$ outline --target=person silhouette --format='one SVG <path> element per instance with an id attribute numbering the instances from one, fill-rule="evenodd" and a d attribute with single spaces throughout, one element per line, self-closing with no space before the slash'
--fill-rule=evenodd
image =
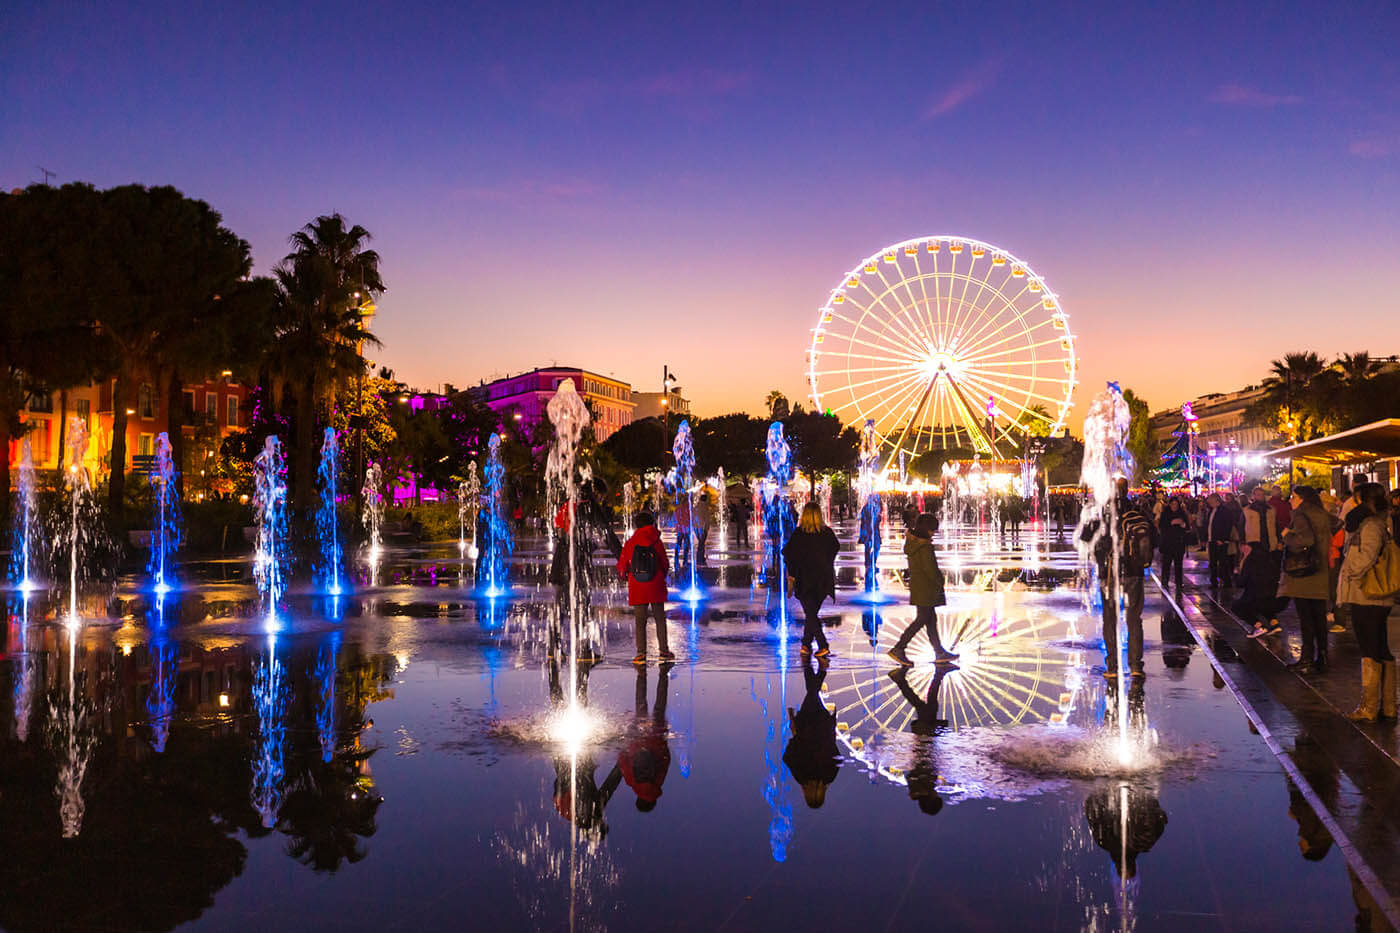
<path id="1" fill-rule="evenodd" d="M 647 673 L 645 667 L 637 667 L 634 715 L 634 721 L 628 737 L 629 741 L 619 754 L 617 769 L 626 783 L 636 794 L 636 808 L 643 813 L 654 809 L 660 796 L 671 758 L 667 737 L 669 726 L 665 715 L 669 688 L 670 663 L 662 663 L 659 668 L 655 701 L 649 714 L 647 699 Z"/>
<path id="2" fill-rule="evenodd" d="M 586 746 L 575 753 L 557 754 L 553 757 L 555 776 L 553 787 L 553 804 L 562 818 L 574 824 L 581 832 L 601 839 L 608 831 L 603 817 L 604 809 L 622 781 L 621 769 L 616 764 L 606 776 L 602 785 L 597 784 L 595 776 L 597 764 L 593 749 Z M 548 661 L 549 684 L 552 706 L 557 713 L 567 707 L 566 691 L 561 676 L 561 667 L 556 657 Z M 587 678 L 592 665 L 580 662 L 575 668 L 576 691 L 579 707 L 587 707 Z"/>
<path id="3" fill-rule="evenodd" d="M 1168 820 L 1153 787 L 1120 783 L 1098 789 L 1085 800 L 1085 816 L 1095 843 L 1110 854 L 1118 877 L 1126 881 L 1135 878 L 1137 873 L 1137 858 L 1150 850 L 1164 833 Z"/>
<path id="4" fill-rule="evenodd" d="M 907 788 L 910 798 L 916 802 L 923 813 L 934 816 L 943 808 L 943 801 L 937 790 L 937 768 L 934 759 L 933 735 L 948 725 L 947 720 L 939 718 L 939 692 L 942 680 L 951 669 L 939 666 L 922 697 L 908 682 L 909 670 L 901 666 L 888 673 L 914 712 L 908 727 L 915 736 L 912 759 L 906 773 Z"/>
<path id="5" fill-rule="evenodd" d="M 810 661 L 803 659 L 802 665 L 805 687 L 805 696 L 799 709 L 788 711 L 792 734 L 783 754 L 783 759 L 794 779 L 801 787 L 808 806 L 814 809 L 823 806 L 827 789 L 837 776 L 840 764 L 836 736 L 836 717 L 823 703 L 820 692 L 827 670 L 827 664 L 819 659 L 814 667 Z"/>
<path id="6" fill-rule="evenodd" d="M 1305 779 L 1328 810 L 1335 809 L 1338 800 L 1339 778 L 1337 766 L 1311 736 L 1304 733 L 1296 737 L 1292 758 Z M 1297 825 L 1298 849 L 1304 860 L 1321 861 L 1330 851 L 1335 841 L 1311 804 L 1292 780 L 1288 780 L 1289 815 Z"/>
<path id="7" fill-rule="evenodd" d="M 1159 801 L 1154 787 L 1121 782 L 1097 790 L 1085 800 L 1085 813 L 1094 841 L 1111 855 L 1118 877 L 1124 881 L 1136 878 L 1136 857 L 1148 852 L 1161 836 L 1167 824 L 1167 817 Z M 1147 729 L 1144 682 L 1134 677 L 1129 686 L 1127 710 L 1129 732 L 1140 734 Z M 1118 682 L 1106 680 L 1105 728 L 1115 729 L 1118 722 Z M 1126 812 L 1126 835 L 1124 830 Z"/>

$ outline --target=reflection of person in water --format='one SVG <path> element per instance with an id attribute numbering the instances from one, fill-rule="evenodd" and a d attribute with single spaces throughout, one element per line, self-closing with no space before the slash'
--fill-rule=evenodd
<path id="1" fill-rule="evenodd" d="M 890 671 L 889 675 L 913 710 L 908 729 L 916 735 L 912 760 L 906 772 L 907 786 L 910 798 L 916 801 L 922 812 L 933 816 L 942 809 L 943 801 L 937 790 L 937 770 L 933 756 L 933 736 L 938 729 L 948 726 L 947 720 L 938 718 L 940 684 L 950 669 L 939 666 L 924 695 L 920 696 L 908 682 L 908 669 L 901 667 Z"/>
<path id="2" fill-rule="evenodd" d="M 1167 604 L 1163 611 L 1160 621 L 1160 628 L 1163 663 L 1172 679 L 1180 679 L 1189 663 L 1195 646 L 1195 642 L 1184 622 L 1173 606 Z"/>
<path id="3" fill-rule="evenodd" d="M 1119 877 L 1125 880 L 1135 878 L 1137 857 L 1148 852 L 1162 836 L 1168 821 L 1154 790 L 1150 787 L 1123 783 L 1101 788 L 1086 798 L 1085 813 L 1094 842 L 1110 854 Z M 1126 804 L 1126 837 L 1123 831 Z"/>
<path id="4" fill-rule="evenodd" d="M 1301 734 L 1296 738 L 1292 757 L 1304 778 L 1318 796 L 1325 808 L 1334 809 L 1337 802 L 1339 779 L 1337 768 L 1325 751 L 1308 734 Z M 1297 823 L 1299 852 L 1308 861 L 1320 861 L 1327 855 L 1333 844 L 1333 838 L 1312 806 L 1297 786 L 1289 779 L 1288 784 L 1289 802 L 1289 816 Z"/>
<path id="5" fill-rule="evenodd" d="M 668 725 L 666 717 L 670 664 L 662 663 L 659 669 L 655 703 L 649 715 L 647 700 L 647 674 L 645 666 L 637 669 L 634 721 L 626 747 L 620 752 L 618 764 L 622 777 L 637 796 L 636 805 L 639 811 L 648 812 L 654 809 L 661 794 L 671 757 L 667 739 Z"/>
<path id="6" fill-rule="evenodd" d="M 562 817 L 574 823 L 580 831 L 603 836 L 608 831 L 603 816 L 604 808 L 622 781 L 620 767 L 613 766 L 600 788 L 595 779 L 597 764 L 591 749 L 583 748 L 575 755 L 567 754 L 554 756 L 555 779 L 553 789 L 553 804 Z M 549 682 L 552 705 L 556 712 L 567 707 L 566 690 L 561 678 L 560 665 L 555 658 L 548 663 Z M 580 707 L 587 706 L 587 679 L 591 667 L 587 663 L 576 666 L 576 691 Z"/>
<path id="7" fill-rule="evenodd" d="M 835 780 L 839 767 L 835 715 L 826 708 L 821 699 L 820 691 L 827 669 L 827 664 L 819 660 L 815 667 L 804 658 L 802 665 L 806 692 L 800 708 L 789 712 L 792 735 L 784 752 L 783 759 L 793 777 L 802 788 L 808 806 L 815 809 L 824 803 L 827 787 Z"/>
<path id="8" fill-rule="evenodd" d="M 1103 788 L 1090 795 L 1085 804 L 1086 816 L 1095 842 L 1110 853 L 1120 878 L 1126 880 L 1136 877 L 1136 857 L 1149 851 L 1163 833 L 1168 820 L 1152 787 L 1122 783 Z M 1127 709 L 1129 732 L 1140 734 L 1148 727 L 1145 705 L 1144 682 L 1134 677 L 1130 682 Z M 1106 682 L 1105 727 L 1116 728 L 1118 721 L 1118 683 L 1110 679 Z M 1126 802 L 1127 832 L 1124 839 L 1123 818 Z"/>

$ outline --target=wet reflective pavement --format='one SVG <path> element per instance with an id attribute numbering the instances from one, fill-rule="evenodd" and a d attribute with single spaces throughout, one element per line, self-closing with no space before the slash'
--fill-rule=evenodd
<path id="1" fill-rule="evenodd" d="M 1358 907 L 1346 864 L 1166 604 L 1148 601 L 1147 682 L 1128 696 L 1128 730 L 1141 744 L 1137 765 L 1126 770 L 1112 753 L 1119 707 L 1102 676 L 1097 624 L 1074 583 L 1074 557 L 1066 552 L 953 544 L 941 558 L 955 582 L 939 630 L 961 655 L 957 668 L 935 668 L 920 637 L 902 675 L 884 653 L 913 618 L 900 590 L 897 541 L 885 547 L 885 604 L 858 602 L 857 554 L 843 552 L 839 603 L 822 614 L 836 656 L 824 670 L 798 653 L 799 623 L 755 577 L 755 557 L 712 555 L 706 602 L 668 607 L 674 665 L 634 668 L 630 616 L 614 587 L 594 593 L 603 662 L 576 666 L 547 653 L 556 612 L 539 547 L 523 543 L 513 567 L 519 584 L 504 601 L 473 600 L 451 546 L 394 552 L 350 598 L 294 594 L 276 632 L 268 633 L 241 562 L 186 567 L 187 588 L 158 603 L 129 587 L 86 601 L 81 629 L 59 624 L 45 595 L 11 597 L 0 673 L 0 927 L 7 929 L 541 928 L 610 929 L 893 928 L 1099 930 L 1351 929 Z"/>

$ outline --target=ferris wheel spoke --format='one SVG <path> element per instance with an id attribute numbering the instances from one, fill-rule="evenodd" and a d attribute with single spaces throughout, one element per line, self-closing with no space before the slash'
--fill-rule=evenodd
<path id="1" fill-rule="evenodd" d="M 875 430 L 885 442 L 898 430 L 900 419 L 908 414 L 910 403 L 919 397 L 919 393 L 925 388 L 926 382 L 921 379 L 902 390 L 896 401 L 875 420 Z"/>
<path id="2" fill-rule="evenodd" d="M 882 442 L 888 442 L 898 429 L 900 420 L 908 411 L 908 404 L 918 397 L 918 393 L 923 383 L 918 383 L 902 393 L 897 403 L 879 412 L 872 412 L 875 432 L 880 436 Z"/>
<path id="3" fill-rule="evenodd" d="M 907 365 L 878 366 L 870 367 L 855 367 L 845 368 L 838 370 L 818 370 L 814 372 L 818 375 L 835 375 L 861 373 L 902 371 L 907 371 L 910 367 Z"/>
<path id="4" fill-rule="evenodd" d="M 967 292 L 972 280 L 972 275 L 976 267 L 976 259 L 970 257 L 968 271 L 963 277 L 963 286 L 958 299 L 958 306 L 959 318 L 955 320 L 951 333 L 956 336 L 965 322 L 961 320 L 963 310 L 967 305 Z"/>
<path id="5" fill-rule="evenodd" d="M 988 325 L 1001 318 L 1004 311 L 1009 310 L 1019 319 L 1024 318 L 1025 312 L 1016 304 L 1028 291 L 1029 283 L 1025 283 L 1016 295 L 1008 297 L 1000 286 L 994 288 L 993 293 L 982 312 L 989 312 L 999 299 L 1002 303 L 995 313 L 991 313 L 988 317 Z M 986 328 L 984 327 L 978 331 L 969 334 L 969 341 L 974 342 L 980 339 L 981 334 Z"/>
<path id="6" fill-rule="evenodd" d="M 1053 319 L 1045 319 L 1031 324 L 1027 324 L 1023 315 L 1012 317 L 994 331 L 987 333 L 980 343 L 968 348 L 965 352 L 969 355 L 976 355 L 982 352 L 1029 335 L 1034 331 L 1044 327 L 1054 327 Z M 1021 325 L 1021 330 L 993 342 L 992 339 L 998 334 L 1015 325 Z"/>
<path id="7" fill-rule="evenodd" d="M 863 275 L 861 285 L 871 295 L 872 299 L 888 312 L 892 323 L 898 323 L 905 334 L 911 347 L 918 351 L 922 351 L 922 341 L 918 331 L 918 323 L 909 317 L 907 309 L 894 297 L 892 288 L 877 264 L 877 274 L 885 288 L 884 292 L 877 293 L 869 287 Z M 898 310 L 892 308 L 884 301 L 887 295 L 893 300 Z"/>
<path id="8" fill-rule="evenodd" d="M 988 278 L 991 274 L 994 267 L 989 263 L 981 276 L 977 278 L 977 291 L 970 302 L 966 325 L 970 327 L 977 326 L 986 310 L 978 308 L 978 303 L 982 295 L 989 285 Z M 963 292 L 962 298 L 966 300 L 967 286 Z M 974 259 L 974 270 L 976 260 Z"/>
<path id="9" fill-rule="evenodd" d="M 938 332 L 930 313 L 929 300 L 925 278 L 922 272 L 917 247 L 913 256 L 916 276 L 920 287 L 922 298 L 921 310 L 930 334 L 936 336 Z"/>
<path id="10" fill-rule="evenodd" d="M 864 388 L 868 386 L 886 382 L 896 377 L 887 376 L 879 376 L 853 383 L 849 382 L 844 388 L 851 390 L 859 388 Z M 855 372 L 857 370 L 845 370 L 847 374 Z M 916 374 L 911 374 L 908 378 L 916 378 Z"/>
<path id="11" fill-rule="evenodd" d="M 1059 344 L 1059 338 L 1035 342 L 1022 347 L 1017 347 L 995 353 L 985 354 L 980 359 L 986 359 L 997 358 L 1009 355 L 1013 353 L 1027 351 L 1043 346 L 1055 344 Z"/>
<path id="12" fill-rule="evenodd" d="M 826 312 L 831 314 L 833 320 L 838 320 L 851 326 L 852 334 L 863 329 L 869 332 L 872 337 L 879 339 L 885 337 L 885 332 L 878 329 L 866 322 L 866 318 L 875 318 L 876 316 L 870 309 L 851 298 L 847 298 L 850 303 L 862 312 L 860 319 L 855 319 L 832 308 L 828 308 Z"/>
<path id="13" fill-rule="evenodd" d="M 1032 373 L 1021 373 L 978 366 L 974 364 L 968 364 L 967 371 L 975 374 L 991 376 L 1007 380 L 1016 380 L 1033 384 L 1040 382 L 1055 383 L 1068 386 L 1072 384 L 1072 380 L 1065 378 Z"/>
<path id="14" fill-rule="evenodd" d="M 917 359 L 921 357 L 920 348 L 914 336 L 904 327 L 903 322 L 886 317 L 886 331 L 879 330 L 865 322 L 866 318 L 874 318 L 879 317 L 874 310 L 874 304 L 867 306 L 861 304 L 852 297 L 848 297 L 848 301 L 862 312 L 860 321 L 853 321 L 845 315 L 840 315 L 833 311 L 833 315 L 851 324 L 857 330 L 864 328 L 874 337 L 878 339 L 887 339 L 888 324 L 896 322 L 905 333 L 898 340 L 898 348 L 907 348 L 911 359 Z M 888 306 L 882 305 L 888 313 Z"/>
<path id="15" fill-rule="evenodd" d="M 853 405 L 860 411 L 860 403 L 879 394 L 883 391 L 887 391 L 891 395 L 897 392 L 903 392 L 905 384 L 912 384 L 915 388 L 921 383 L 920 374 L 916 372 L 899 380 L 887 389 L 878 389 L 858 397 L 854 397 L 843 405 L 832 411 L 835 413 Z"/>
<path id="16" fill-rule="evenodd" d="M 900 352 L 902 346 L 894 346 L 877 344 L 851 335 L 841 335 L 839 339 L 842 339 L 851 344 L 857 344 L 861 346 L 868 347 L 873 350 L 884 352 Z M 917 363 L 922 358 L 912 355 L 900 357 L 910 363 Z"/>
<path id="17" fill-rule="evenodd" d="M 932 328 L 931 322 L 928 318 L 918 300 L 913 293 L 911 284 L 903 266 L 897 259 L 896 266 L 900 276 L 900 282 L 909 301 L 907 308 L 912 312 L 912 316 L 920 320 L 919 329 L 925 334 L 926 340 L 931 342 L 936 335 Z M 917 252 L 915 252 L 914 259 L 917 269 Z"/>

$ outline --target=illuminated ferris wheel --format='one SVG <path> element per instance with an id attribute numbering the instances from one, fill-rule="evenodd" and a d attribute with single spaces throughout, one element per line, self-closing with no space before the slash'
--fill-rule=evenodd
<path id="1" fill-rule="evenodd" d="M 871 255 L 844 276 L 821 309 L 806 361 L 813 404 L 852 425 L 872 421 L 889 464 L 903 451 L 909 458 L 933 449 L 967 448 L 989 455 L 1019 451 L 1025 432 L 1056 434 L 1066 421 L 1077 377 L 1074 338 L 1055 292 L 1024 261 L 988 243 L 956 236 L 930 236 L 900 242 Z"/>

